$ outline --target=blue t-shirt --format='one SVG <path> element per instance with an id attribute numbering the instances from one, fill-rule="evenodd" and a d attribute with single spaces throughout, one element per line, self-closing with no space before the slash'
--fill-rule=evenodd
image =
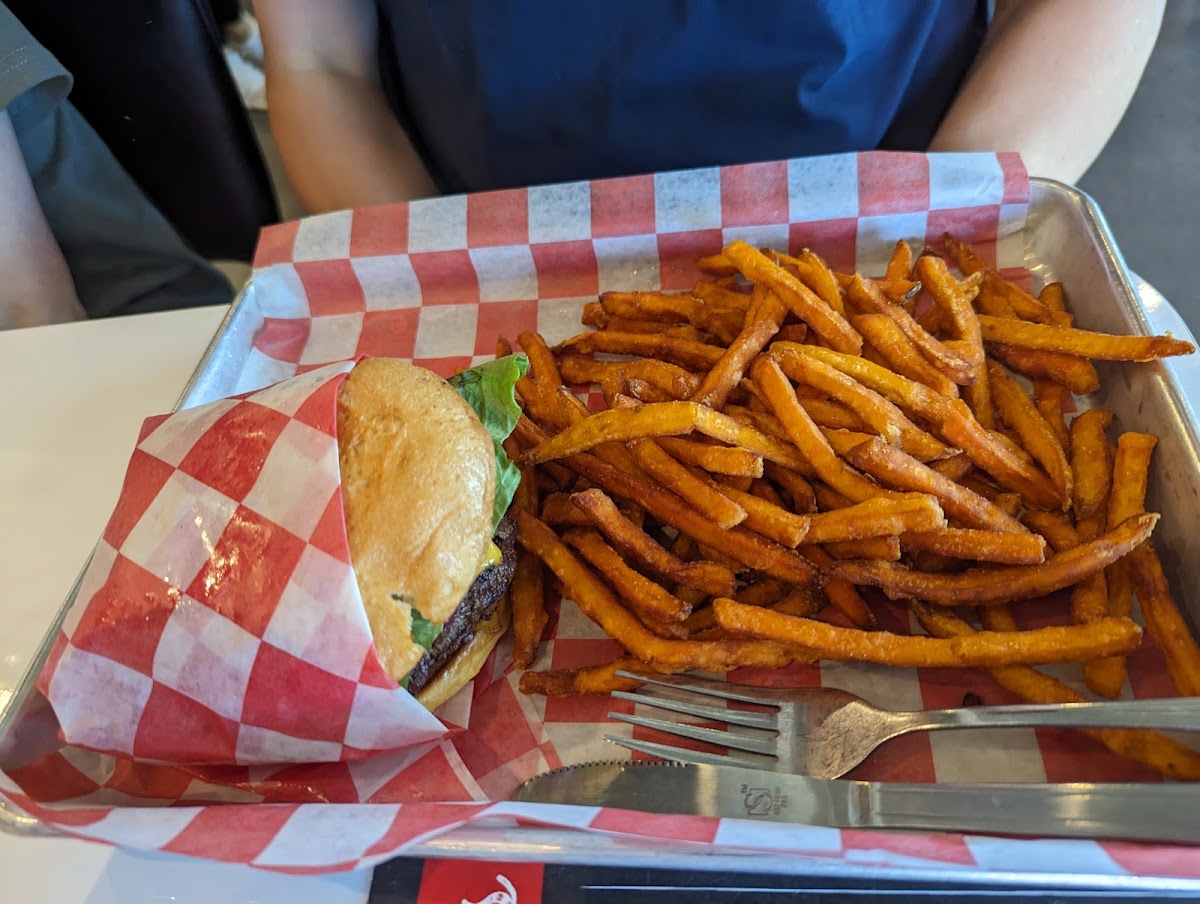
<path id="1" fill-rule="evenodd" d="M 987 3 L 980 0 L 379 0 L 382 79 L 390 101 L 443 192 L 472 191 L 683 168 L 872 149 L 924 150 L 977 53 L 987 25 Z"/>

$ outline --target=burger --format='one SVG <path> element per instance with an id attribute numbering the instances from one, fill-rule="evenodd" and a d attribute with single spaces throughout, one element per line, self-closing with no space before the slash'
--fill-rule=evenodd
<path id="1" fill-rule="evenodd" d="M 511 620 L 507 594 L 515 568 L 515 526 L 506 514 L 520 475 L 501 447 L 519 415 L 512 388 L 528 366 L 524 356 L 509 356 L 445 379 L 422 367 L 386 357 L 360 360 L 340 386 L 337 401 L 338 446 L 345 522 L 352 564 L 380 662 L 385 671 L 432 711 L 477 675 Z"/>

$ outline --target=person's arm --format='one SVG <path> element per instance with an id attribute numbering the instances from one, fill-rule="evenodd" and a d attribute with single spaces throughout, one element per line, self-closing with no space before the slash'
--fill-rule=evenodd
<path id="1" fill-rule="evenodd" d="M 0 217 L 0 290 L 0 329 L 34 326 L 83 319 L 85 315 L 77 297 L 75 285 L 60 248 L 47 222 L 31 181 L 18 141 L 7 112 L 0 108 L 0 197 L 3 201 L 4 215 Z"/>
<path id="2" fill-rule="evenodd" d="M 1000 0 L 982 50 L 929 147 L 931 151 L 1020 151 L 1030 174 L 1072 183 L 1078 180 L 1101 152 L 1126 111 L 1156 42 L 1166 0 Z"/>
<path id="3" fill-rule="evenodd" d="M 255 0 L 255 10 L 262 32 L 269 117 L 287 175 L 304 207 L 312 213 L 432 196 L 437 192 L 418 154 L 386 102 L 379 80 L 376 51 L 378 25 L 373 0 Z"/>

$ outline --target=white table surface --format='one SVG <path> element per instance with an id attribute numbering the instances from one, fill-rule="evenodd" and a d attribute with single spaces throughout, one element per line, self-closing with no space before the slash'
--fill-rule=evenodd
<path id="1" fill-rule="evenodd" d="M 223 306 L 0 333 L 0 709 L 6 703 L 114 506 L 132 446 L 144 417 L 171 410 L 225 312 Z M 65 904 L 135 904 L 152 901 L 359 904 L 366 901 L 371 871 L 324 877 L 297 877 L 173 856 L 133 854 L 95 843 L 55 838 L 20 838 L 0 833 L 0 900 Z"/>

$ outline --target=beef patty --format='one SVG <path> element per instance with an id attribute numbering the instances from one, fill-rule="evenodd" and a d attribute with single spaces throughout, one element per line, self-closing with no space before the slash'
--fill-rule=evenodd
<path id="1" fill-rule="evenodd" d="M 408 689 L 413 694 L 420 692 L 457 651 L 473 638 L 477 626 L 492 615 L 512 581 L 516 560 L 516 527 L 512 519 L 506 515 L 499 524 L 493 539 L 501 551 L 501 562 L 485 569 L 476 579 L 432 645 L 409 674 Z"/>

